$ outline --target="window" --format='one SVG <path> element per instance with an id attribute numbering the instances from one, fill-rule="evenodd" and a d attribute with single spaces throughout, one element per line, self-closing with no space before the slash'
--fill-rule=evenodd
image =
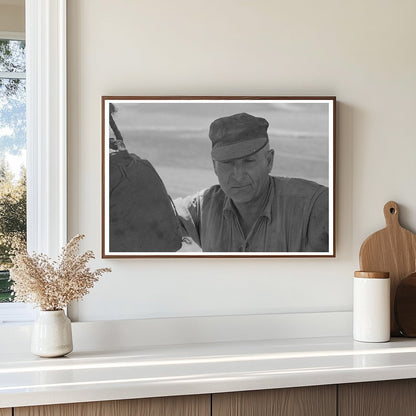
<path id="1" fill-rule="evenodd" d="M 8 270 L 11 264 L 10 256 L 14 247 L 26 245 L 26 96 L 26 70 L 25 41 L 17 34 L 13 39 L 7 39 L 0 37 L 0 299 L 1 303 L 12 301 Z"/>
<path id="2" fill-rule="evenodd" d="M 27 246 L 29 251 L 42 252 L 54 258 L 66 242 L 66 74 L 66 0 L 56 0 L 52 2 L 33 0 L 25 0 L 26 37 L 26 53 L 27 83 L 26 87 L 27 123 L 26 147 L 27 191 Z M 33 310 L 30 304 L 0 303 L 0 324 L 33 320 Z M 5 36 L 0 37 L 11 39 Z"/>

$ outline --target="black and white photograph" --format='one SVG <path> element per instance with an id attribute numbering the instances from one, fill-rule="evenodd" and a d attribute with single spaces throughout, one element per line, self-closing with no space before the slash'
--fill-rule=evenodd
<path id="1" fill-rule="evenodd" d="M 331 257 L 335 257 L 334 226 L 335 142 L 335 97 L 105 97 L 102 102 L 102 257 Z"/>

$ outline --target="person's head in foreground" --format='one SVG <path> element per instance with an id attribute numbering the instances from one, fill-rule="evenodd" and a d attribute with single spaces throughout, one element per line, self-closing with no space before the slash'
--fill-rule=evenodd
<path id="1" fill-rule="evenodd" d="M 212 142 L 212 157 L 215 171 L 222 189 L 227 196 L 236 204 L 243 204 L 257 201 L 267 191 L 269 182 L 269 175 L 273 166 L 274 152 L 269 146 L 269 140 L 267 132 L 269 123 L 263 118 L 244 113 L 237 114 L 217 119 L 210 126 L 209 136 Z"/>

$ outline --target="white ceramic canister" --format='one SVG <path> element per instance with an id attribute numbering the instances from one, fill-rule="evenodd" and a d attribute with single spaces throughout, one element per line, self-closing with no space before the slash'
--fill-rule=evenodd
<path id="1" fill-rule="evenodd" d="M 354 274 L 353 295 L 353 337 L 355 341 L 370 342 L 386 342 L 390 340 L 390 281 L 388 272 L 373 272 L 357 271 Z"/>

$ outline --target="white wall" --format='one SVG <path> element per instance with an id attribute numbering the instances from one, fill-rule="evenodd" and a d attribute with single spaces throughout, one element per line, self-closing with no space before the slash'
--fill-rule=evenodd
<path id="1" fill-rule="evenodd" d="M 358 268 L 358 254 L 361 243 L 366 236 L 384 226 L 383 204 L 391 199 L 400 203 L 402 224 L 416 231 L 415 161 L 416 145 L 416 47 L 415 2 L 411 0 L 395 2 L 384 0 L 354 0 L 347 2 L 328 0 L 257 0 L 178 0 L 171 2 L 159 0 L 69 0 L 68 4 L 69 180 L 69 237 L 79 232 L 87 234 L 83 248 L 93 249 L 98 259 L 92 266 L 111 266 L 114 272 L 104 276 L 91 292 L 72 312 L 72 317 L 81 321 L 111 319 L 182 316 L 352 310 L 352 272 Z M 100 99 L 101 95 L 336 95 L 338 100 L 336 210 L 336 241 L 337 255 L 335 259 L 131 259 L 101 260 L 101 208 Z"/>

